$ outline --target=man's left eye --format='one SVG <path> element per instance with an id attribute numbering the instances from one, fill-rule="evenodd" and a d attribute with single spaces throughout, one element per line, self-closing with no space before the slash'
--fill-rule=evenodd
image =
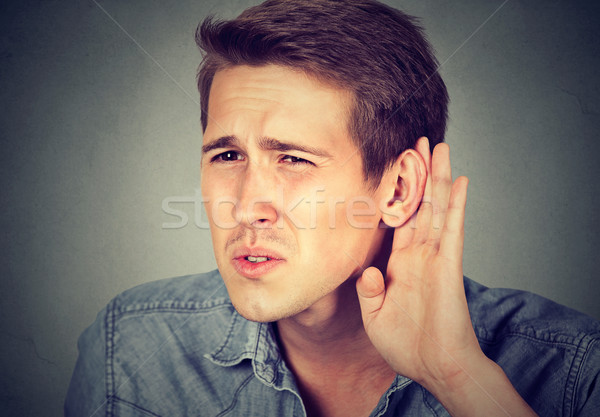
<path id="1" fill-rule="evenodd" d="M 305 159 L 289 155 L 284 155 L 281 159 L 281 161 L 286 162 L 286 163 L 295 165 L 298 164 L 306 164 L 313 165 L 315 164 Z"/>

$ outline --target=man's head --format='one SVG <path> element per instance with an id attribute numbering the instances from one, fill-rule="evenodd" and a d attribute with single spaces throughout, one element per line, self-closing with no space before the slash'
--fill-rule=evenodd
<path id="1" fill-rule="evenodd" d="M 348 91 L 352 94 L 347 123 L 349 132 L 362 157 L 364 179 L 376 187 L 383 174 L 403 151 L 414 147 L 416 140 L 423 135 L 429 138 L 431 149 L 443 139 L 446 127 L 448 96 L 445 86 L 437 71 L 437 62 L 421 28 L 415 24 L 414 19 L 397 10 L 372 0 L 268 0 L 260 5 L 250 8 L 232 21 L 216 22 L 209 18 L 200 25 L 195 38 L 205 56 L 198 75 L 198 87 L 201 95 L 202 125 L 205 130 L 209 119 L 208 106 L 211 87 L 215 73 L 225 68 L 238 65 L 258 66 L 272 64 L 300 70 L 322 82 Z"/>
<path id="2" fill-rule="evenodd" d="M 199 73 L 203 124 L 202 191 L 210 224 L 216 260 L 234 306 L 246 318 L 259 321 L 274 321 L 303 312 L 334 308 L 336 289 L 350 278 L 359 276 L 364 268 L 387 261 L 381 249 L 389 237 L 383 224 L 394 227 L 409 220 L 420 204 L 426 180 L 427 141 L 416 141 L 420 136 L 432 136 L 432 145 L 441 140 L 445 126 L 447 98 L 445 88 L 435 72 L 435 62 L 428 45 L 409 17 L 376 2 L 319 1 L 270 1 L 248 10 L 232 22 L 216 23 L 206 20 L 198 31 L 198 44 L 207 52 Z"/>

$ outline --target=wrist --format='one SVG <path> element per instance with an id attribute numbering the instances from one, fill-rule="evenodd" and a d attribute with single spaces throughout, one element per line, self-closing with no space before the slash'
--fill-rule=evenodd
<path id="1" fill-rule="evenodd" d="M 490 404 L 502 412 L 502 406 L 496 407 L 498 403 L 496 387 L 509 383 L 501 367 L 482 354 L 482 357 L 476 357 L 471 360 L 461 362 L 456 364 L 458 370 L 442 379 L 438 378 L 427 381 L 422 385 L 438 399 L 451 415 L 495 415 L 490 412 Z"/>
<path id="2" fill-rule="evenodd" d="M 535 414 L 514 388 L 500 366 L 481 353 L 481 356 L 477 357 L 470 361 L 458 363 L 459 371 L 444 380 L 437 379 L 428 381 L 422 385 L 435 396 L 452 416 L 504 416 L 508 415 L 529 416 L 534 416 Z"/>
<path id="3" fill-rule="evenodd" d="M 482 378 L 486 379 L 495 374 L 503 373 L 500 367 L 486 356 L 480 351 L 467 356 L 461 360 L 453 357 L 448 365 L 443 372 L 429 373 L 427 378 L 421 381 L 417 381 L 438 398 L 448 395 L 457 395 L 462 396 L 467 395 L 477 387 Z"/>

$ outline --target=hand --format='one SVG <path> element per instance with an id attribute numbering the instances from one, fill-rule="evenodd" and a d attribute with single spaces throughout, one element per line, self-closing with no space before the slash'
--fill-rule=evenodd
<path id="1" fill-rule="evenodd" d="M 372 342 L 391 367 L 397 372 L 419 382 L 446 380 L 462 373 L 461 362 L 482 354 L 472 327 L 464 293 L 462 263 L 464 232 L 464 218 L 468 179 L 462 176 L 452 183 L 448 144 L 438 144 L 431 158 L 426 139 L 421 139 L 417 147 L 426 163 L 428 175 L 422 202 L 415 216 L 395 230 L 392 252 L 388 263 L 385 282 L 382 273 L 376 268 L 372 267 L 365 270 L 357 286 L 365 329 Z"/>
<path id="2" fill-rule="evenodd" d="M 448 144 L 437 144 L 431 157 L 427 140 L 423 138 L 418 141 L 416 149 L 424 159 L 427 170 L 427 180 L 421 204 L 413 218 L 395 229 L 392 249 L 388 263 L 385 281 L 381 272 L 375 267 L 367 268 L 357 282 L 357 288 L 365 330 L 373 345 L 394 371 L 421 384 L 433 394 L 452 415 L 481 416 L 528 416 L 536 415 L 516 391 L 500 367 L 484 355 L 480 348 L 472 326 L 464 290 L 462 262 L 464 237 L 464 223 L 468 178 L 460 177 L 452 182 Z"/>

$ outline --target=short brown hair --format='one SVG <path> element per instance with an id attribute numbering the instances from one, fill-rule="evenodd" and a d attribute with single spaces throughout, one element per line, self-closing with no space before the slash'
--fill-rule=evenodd
<path id="1" fill-rule="evenodd" d="M 431 48 L 415 18 L 395 9 L 373 0 L 270 0 L 248 9 L 235 19 L 227 21 L 216 21 L 210 16 L 199 25 L 196 34 L 196 41 L 204 56 L 198 72 L 198 84 L 201 100 L 201 119 L 203 130 L 207 127 L 209 94 L 215 72 L 234 65 L 257 66 L 275 64 L 301 70 L 318 79 L 353 93 L 354 101 L 348 123 L 349 133 L 362 155 L 364 179 L 374 185 L 378 184 L 383 174 L 403 151 L 414 147 L 417 139 L 423 135 L 429 138 L 431 148 L 443 140 L 446 127 L 448 99 L 446 88 L 437 71 L 438 65 Z"/>

